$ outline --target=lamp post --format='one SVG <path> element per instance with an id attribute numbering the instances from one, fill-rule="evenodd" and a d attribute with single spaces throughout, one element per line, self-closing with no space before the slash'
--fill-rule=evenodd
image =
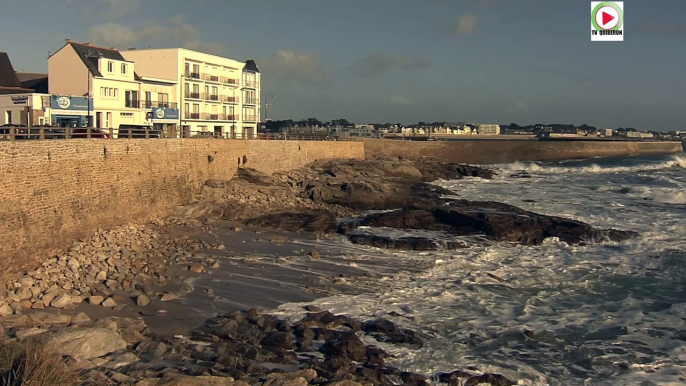
<path id="1" fill-rule="evenodd" d="M 265 109 L 264 112 L 264 118 L 265 132 L 267 128 L 268 114 L 268 109 L 269 105 L 267 102 L 269 97 L 273 99 L 274 95 L 272 94 L 266 94 L 264 100 Z"/>

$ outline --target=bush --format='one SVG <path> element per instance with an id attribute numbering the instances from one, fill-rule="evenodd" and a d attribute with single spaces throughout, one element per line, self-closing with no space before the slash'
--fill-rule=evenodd
<path id="1" fill-rule="evenodd" d="M 64 358 L 52 347 L 44 342 L 35 339 L 22 342 L 0 342 L 0 386 L 78 386 L 83 384 L 83 378 L 80 370 L 68 364 Z"/>

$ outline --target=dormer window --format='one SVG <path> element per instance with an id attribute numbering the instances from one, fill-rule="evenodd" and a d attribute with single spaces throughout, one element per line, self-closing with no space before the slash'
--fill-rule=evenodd
<path id="1" fill-rule="evenodd" d="M 127 64 L 122 64 L 121 67 L 121 73 L 125 75 L 126 73 L 127 75 Z"/>
<path id="2" fill-rule="evenodd" d="M 108 71 L 109 73 L 113 73 L 114 71 L 114 62 L 109 61 L 107 65 Z"/>

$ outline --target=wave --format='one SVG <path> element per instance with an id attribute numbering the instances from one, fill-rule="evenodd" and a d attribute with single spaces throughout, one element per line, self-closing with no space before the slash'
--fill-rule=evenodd
<path id="1" fill-rule="evenodd" d="M 536 163 L 514 163 L 500 166 L 503 170 L 514 172 L 526 172 L 532 174 L 589 174 L 612 173 L 622 173 L 660 170 L 678 167 L 686 169 L 686 156 L 675 156 L 668 160 L 657 163 L 646 163 L 629 166 L 603 166 L 596 164 L 586 166 L 576 167 L 542 166 Z"/>

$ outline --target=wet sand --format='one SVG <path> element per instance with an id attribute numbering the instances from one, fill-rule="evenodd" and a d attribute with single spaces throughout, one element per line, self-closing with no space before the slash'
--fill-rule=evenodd
<path id="1" fill-rule="evenodd" d="M 342 236 L 334 234 L 318 238 L 313 234 L 263 230 L 247 228 L 237 231 L 232 230 L 237 224 L 222 221 L 210 230 L 182 227 L 174 229 L 172 236 L 186 236 L 203 240 L 213 244 L 223 244 L 225 248 L 198 252 L 217 259 L 220 265 L 216 268 L 206 267 L 206 273 L 192 273 L 183 266 L 173 268 L 174 274 L 169 285 L 154 290 L 180 294 L 179 298 L 164 302 L 151 298 L 151 304 L 139 308 L 126 292 L 121 294 L 125 299 L 119 303 L 128 305 L 121 311 L 85 304 L 78 305 L 76 312 L 84 312 L 93 319 L 111 316 L 137 318 L 142 318 L 153 333 L 164 336 L 185 335 L 202 324 L 213 315 L 255 308 L 262 311 L 272 310 L 285 303 L 310 302 L 318 298 L 338 294 L 353 295 L 375 291 L 383 277 L 389 278 L 399 274 L 414 274 L 426 269 L 426 263 L 419 260 L 408 259 L 405 253 L 376 250 L 351 244 Z M 311 250 L 317 251 L 319 258 L 310 257 Z"/>

